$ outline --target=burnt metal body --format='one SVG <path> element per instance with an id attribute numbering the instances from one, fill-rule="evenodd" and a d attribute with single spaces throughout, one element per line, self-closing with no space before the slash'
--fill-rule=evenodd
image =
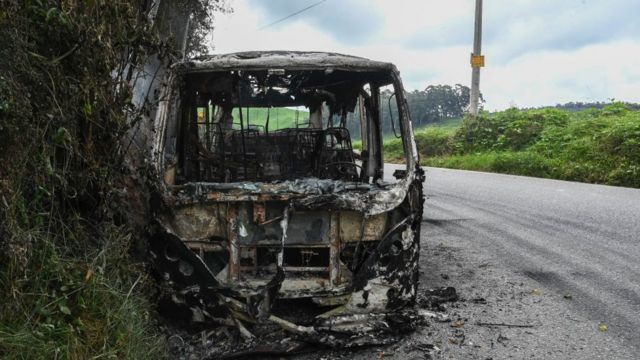
<path id="1" fill-rule="evenodd" d="M 423 177 L 399 73 L 392 64 L 338 54 L 310 52 L 253 52 L 210 56 L 179 63 L 170 70 L 154 120 L 153 164 L 161 179 L 155 216 L 157 226 L 150 245 L 151 258 L 162 280 L 173 288 L 179 301 L 194 301 L 212 306 L 206 316 L 222 322 L 245 321 L 273 321 L 295 332 L 314 331 L 318 329 L 297 326 L 272 314 L 271 310 L 278 299 L 308 299 L 319 305 L 334 307 L 318 319 L 344 314 L 384 312 L 399 309 L 415 300 L 418 275 L 419 235 L 423 201 L 422 187 Z M 407 168 L 394 174 L 396 181 L 384 182 L 381 116 L 380 88 L 393 87 L 397 109 L 396 127 L 400 131 Z M 291 126 L 275 126 L 275 108 L 309 108 Z M 359 123 L 362 152 L 354 152 L 349 123 Z M 198 300 L 185 300 L 196 293 Z M 194 320 L 204 315 L 193 313 Z"/>

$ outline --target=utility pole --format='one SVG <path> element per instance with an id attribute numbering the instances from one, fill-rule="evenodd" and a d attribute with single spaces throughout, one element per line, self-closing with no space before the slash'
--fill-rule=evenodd
<path id="1" fill-rule="evenodd" d="M 482 12 L 483 0 L 476 0 L 475 16 L 474 39 L 473 53 L 471 55 L 472 77 L 472 81 L 470 95 L 470 114 L 474 117 L 478 116 L 479 106 L 479 98 L 480 92 L 479 88 L 480 82 L 480 68 L 484 66 L 484 57 L 481 53 L 482 31 Z"/>

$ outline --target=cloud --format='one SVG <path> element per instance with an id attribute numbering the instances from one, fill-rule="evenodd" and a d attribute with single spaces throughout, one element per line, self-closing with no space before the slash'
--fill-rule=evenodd
<path id="1" fill-rule="evenodd" d="M 640 26 L 637 18 L 640 13 L 640 3 L 636 0 L 566 0 L 562 1 L 550 0 L 521 0 L 517 2 L 485 2 L 484 33 L 483 41 L 495 60 L 503 64 L 527 53 L 543 50 L 559 50 L 568 51 L 589 45 L 625 39 L 637 36 Z"/>
<path id="2" fill-rule="evenodd" d="M 593 44 L 626 39 L 636 37 L 640 30 L 640 22 L 637 17 L 640 12 L 640 1 L 634 0 L 530 0 L 504 1 L 485 1 L 483 11 L 483 47 L 494 62 L 505 63 L 531 52 L 543 50 L 570 50 Z M 427 50 L 432 48 L 465 45 L 471 46 L 473 40 L 474 4 L 473 0 L 448 2 L 425 0 L 420 3 L 406 0 L 404 4 L 412 4 L 414 12 L 424 14 L 422 20 L 413 19 L 421 27 L 409 26 L 414 31 L 401 42 L 409 48 Z"/>
<path id="3" fill-rule="evenodd" d="M 491 110 L 502 109 L 514 104 L 524 107 L 550 105 L 571 101 L 605 101 L 611 98 L 640 103 L 640 94 L 637 90 L 640 79 L 640 68 L 636 62 L 640 57 L 640 21 L 635 20 L 640 0 L 566 0 L 562 1 L 540 0 L 486 0 L 485 4 L 484 51 L 488 65 L 482 70 L 481 89 L 487 101 L 486 107 Z M 308 12 L 309 18 L 294 18 L 260 31 L 259 27 L 311 4 L 314 0 L 296 1 L 297 6 L 287 7 L 288 1 L 235 0 L 233 14 L 217 16 L 214 40 L 218 53 L 251 50 L 313 50 L 339 52 L 394 63 L 400 69 L 406 90 L 422 89 L 431 84 L 469 84 L 471 72 L 469 60 L 473 35 L 473 16 L 474 0 L 369 0 L 365 6 L 361 0 L 328 0 Z M 330 10 L 343 3 L 352 20 L 339 31 L 337 23 L 347 21 L 343 15 Z M 367 33 L 351 36 L 339 35 L 353 27 L 354 31 L 365 28 Z M 330 13 L 312 12 L 323 8 Z M 373 20 L 384 14 L 378 23 Z"/>
<path id="4" fill-rule="evenodd" d="M 591 102 L 598 101 L 606 101 L 613 98 L 624 101 L 636 102 L 640 100 L 637 83 L 640 78 L 640 69 L 637 65 L 637 60 L 640 56 L 640 43 L 625 40 L 611 43 L 589 45 L 573 51 L 562 51 L 554 50 L 537 52 L 526 57 L 522 57 L 504 66 L 486 67 L 482 74 L 481 87 L 488 101 L 489 109 L 500 109 L 514 105 L 527 107 L 551 105 L 573 101 Z"/>
<path id="5" fill-rule="evenodd" d="M 384 39 L 388 43 L 396 44 L 413 49 L 432 49 L 436 47 L 448 47 L 471 43 L 473 36 L 473 22 L 474 2 L 469 0 L 409 0 L 399 1 L 377 0 L 374 6 L 382 8 L 385 14 L 384 29 Z"/>
<path id="6" fill-rule="evenodd" d="M 347 1 L 335 0 L 327 0 L 314 7 L 273 26 L 280 29 L 297 22 L 303 22 L 321 31 L 346 44 L 356 44 L 376 37 L 381 28 L 377 25 L 383 22 L 384 14 L 375 7 L 371 6 L 371 1 L 365 0 L 351 0 Z M 248 4 L 260 12 L 260 22 L 257 27 L 270 24 L 318 2 L 318 0 L 307 0 L 303 1 L 295 0 L 247 0 Z"/>
<path id="7" fill-rule="evenodd" d="M 494 62 L 505 63 L 525 54 L 541 50 L 565 50 L 578 49 L 587 45 L 636 37 L 640 32 L 640 23 L 637 19 L 640 12 L 640 1 L 636 0 L 501 0 L 484 1 L 483 44 L 485 51 Z M 418 50 L 465 45 L 472 47 L 475 0 L 404 0 L 400 1 L 378 0 L 327 0 L 321 4 L 272 27 L 273 31 L 284 30 L 295 24 L 304 24 L 330 37 L 338 43 L 353 46 L 364 46 L 372 41 L 378 44 L 395 45 Z M 251 10 L 258 14 L 254 24 L 244 26 L 257 28 L 283 18 L 307 6 L 315 4 L 318 0 L 245 0 Z"/>

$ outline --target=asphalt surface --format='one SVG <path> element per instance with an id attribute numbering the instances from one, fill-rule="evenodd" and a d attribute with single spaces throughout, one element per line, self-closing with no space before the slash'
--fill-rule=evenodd
<path id="1" fill-rule="evenodd" d="M 425 186 L 426 199 L 423 228 L 423 246 L 430 247 L 443 243 L 466 250 L 468 256 L 484 257 L 509 276 L 528 278 L 543 293 L 570 300 L 551 308 L 575 319 L 582 319 L 587 329 L 600 324 L 607 325 L 606 339 L 602 339 L 608 347 L 622 348 L 624 354 L 639 353 L 640 344 L 640 190 L 634 189 L 505 175 L 433 168 L 428 168 Z"/>

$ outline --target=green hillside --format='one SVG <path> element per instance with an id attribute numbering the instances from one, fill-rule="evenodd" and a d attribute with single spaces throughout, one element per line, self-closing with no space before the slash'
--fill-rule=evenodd
<path id="1" fill-rule="evenodd" d="M 307 127 L 309 115 L 309 111 L 303 111 L 287 108 L 248 108 L 243 108 L 243 120 L 246 127 L 246 124 L 265 127 L 268 117 L 269 119 L 269 131 L 286 128 Z M 232 113 L 234 121 L 234 127 L 239 128 L 240 120 L 239 109 L 234 109 Z"/>

